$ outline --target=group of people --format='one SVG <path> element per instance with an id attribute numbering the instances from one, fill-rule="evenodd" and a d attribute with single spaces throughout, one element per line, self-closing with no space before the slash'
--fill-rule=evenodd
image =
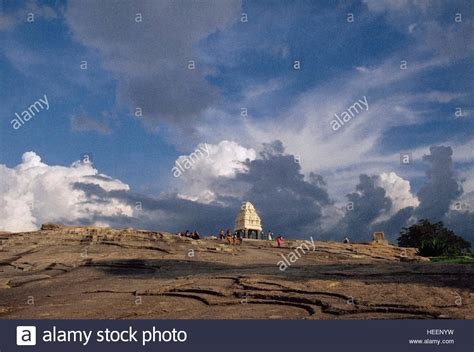
<path id="1" fill-rule="evenodd" d="M 221 229 L 219 233 L 219 240 L 223 240 L 225 239 L 228 243 L 229 244 L 236 245 L 240 245 L 242 242 L 242 238 L 241 238 L 239 233 L 237 232 L 236 232 L 232 234 L 229 228 L 227 228 L 227 229 L 224 233 L 224 229 Z"/>
<path id="2" fill-rule="evenodd" d="M 200 238 L 199 234 L 196 230 L 192 232 L 191 232 L 188 230 L 184 231 L 186 232 L 179 232 L 175 235 L 180 236 L 187 237 L 196 240 Z"/>
<path id="3" fill-rule="evenodd" d="M 228 244 L 235 245 L 239 245 L 243 242 L 239 232 L 232 233 L 228 227 L 227 230 L 221 229 L 219 233 L 219 240 L 225 240 Z M 192 232 L 188 230 L 184 232 L 179 232 L 175 234 L 178 236 L 187 237 L 195 240 L 200 239 L 200 235 L 196 230 Z M 284 238 L 282 235 L 278 234 L 275 238 L 276 243 L 278 247 L 282 247 L 284 243 Z M 271 231 L 267 231 L 267 239 L 272 242 L 274 235 Z"/>
<path id="4" fill-rule="evenodd" d="M 242 239 L 239 232 L 232 233 L 228 227 L 227 230 L 221 229 L 219 233 L 219 240 L 226 240 L 228 244 L 236 245 L 240 245 L 242 243 Z M 197 240 L 201 238 L 197 230 L 191 232 L 187 230 L 184 232 L 180 232 L 176 233 L 177 236 L 181 236 L 186 237 Z M 284 243 L 284 238 L 282 235 L 278 234 L 275 238 L 276 243 L 277 247 L 282 247 Z M 267 240 L 272 241 L 274 237 L 273 232 L 269 231 L 267 233 Z M 348 244 L 351 242 L 347 236 L 343 239 L 343 243 Z"/>

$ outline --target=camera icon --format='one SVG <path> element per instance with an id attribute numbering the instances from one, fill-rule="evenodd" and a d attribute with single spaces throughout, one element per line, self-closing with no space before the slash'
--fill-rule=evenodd
<path id="1" fill-rule="evenodd" d="M 36 345 L 36 327 L 34 326 L 17 326 L 16 334 L 17 342 L 17 346 L 32 346 Z"/>

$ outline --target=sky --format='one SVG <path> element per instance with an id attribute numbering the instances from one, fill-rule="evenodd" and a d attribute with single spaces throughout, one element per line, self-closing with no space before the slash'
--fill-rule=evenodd
<path id="1" fill-rule="evenodd" d="M 156 0 L 132 1 L 4 1 L 0 0 L 0 231 L 32 231 L 46 222 L 137 228 L 172 232 L 197 229 L 202 234 L 216 234 L 220 228 L 232 228 L 242 201 L 252 201 L 262 219 L 264 230 L 295 238 L 370 240 L 372 231 L 383 231 L 393 243 L 401 229 L 423 218 L 442 222 L 473 243 L 474 239 L 474 64 L 474 5 L 473 1 L 405 0 L 318 1 Z"/>

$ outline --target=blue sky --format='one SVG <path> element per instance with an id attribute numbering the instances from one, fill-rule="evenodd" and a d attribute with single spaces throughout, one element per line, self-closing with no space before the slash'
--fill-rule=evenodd
<path id="1" fill-rule="evenodd" d="M 246 188 L 235 180 L 253 168 L 252 164 L 236 167 L 234 162 L 245 163 L 260 158 L 265 144 L 281 140 L 285 155 L 298 156 L 301 177 L 309 181 L 311 172 L 323 176 L 332 206 L 343 207 L 347 194 L 353 192 L 361 174 L 378 175 L 393 172 L 410 186 L 409 193 L 399 197 L 416 204 L 416 195 L 426 182 L 425 174 L 429 166 L 422 160 L 433 144 L 452 147 L 453 176 L 464 189 L 462 201 L 468 206 L 474 190 L 473 107 L 473 3 L 469 1 L 296 1 L 291 3 L 284 1 L 139 1 L 135 2 L 55 1 L 1 1 L 0 34 L 0 64 L 2 75 L 0 82 L 0 164 L 11 170 L 21 163 L 23 153 L 32 151 L 47 165 L 68 167 L 85 153 L 92 153 L 94 170 L 128 186 L 130 191 L 160 200 L 169 197 L 192 202 L 197 206 L 233 207 L 249 195 L 242 190 L 252 188 L 251 177 L 243 178 Z M 204 142 L 213 147 L 213 164 L 201 163 L 177 180 L 171 171 L 177 159 L 192 152 Z M 335 113 L 340 113 L 365 95 L 370 109 L 357 116 L 339 131 L 332 131 L 329 124 Z M 49 110 L 40 112 L 18 130 L 12 128 L 11 119 L 46 94 L 50 104 Z M 315 226 L 331 227 L 343 215 L 339 208 L 327 211 L 328 224 L 319 223 Z M 399 156 L 402 152 L 412 153 L 415 161 L 409 167 L 400 165 Z M 143 109 L 143 117 L 134 116 L 137 106 Z M 191 59 L 196 66 L 196 70 L 187 70 Z M 27 22 L 28 14 L 35 14 L 34 22 Z M 301 69 L 294 70 L 295 59 L 301 63 Z M 86 71 L 79 67 L 84 60 L 88 62 Z M 31 208 L 32 217 L 39 221 L 39 215 Z M 136 13 L 142 14 L 142 22 L 136 22 Z M 248 110 L 248 116 L 241 116 L 242 107 Z M 271 209 L 262 213 L 279 214 Z M 407 69 L 400 68 L 406 59 Z"/>

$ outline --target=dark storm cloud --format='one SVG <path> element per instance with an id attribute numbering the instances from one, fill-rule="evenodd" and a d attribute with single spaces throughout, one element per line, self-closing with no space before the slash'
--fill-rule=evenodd
<path id="1" fill-rule="evenodd" d="M 340 238 L 343 232 L 349 234 L 351 239 L 367 241 L 371 239 L 371 234 L 375 231 L 384 231 L 385 235 L 391 242 L 395 243 L 401 229 L 417 219 L 425 218 L 433 222 L 444 221 L 446 225 L 458 234 L 471 241 L 473 240 L 474 213 L 449 210 L 452 203 L 461 196 L 463 191 L 456 178 L 453 170 L 452 151 L 451 147 L 441 146 L 431 146 L 429 155 L 423 155 L 423 161 L 429 163 L 430 167 L 426 173 L 426 181 L 418 193 L 420 204 L 417 208 L 409 207 L 402 209 L 385 221 L 375 222 L 378 217 L 391 210 L 392 204 L 390 198 L 386 196 L 384 188 L 375 186 L 375 182 L 378 176 L 361 175 L 359 183 L 356 187 L 356 192 L 352 193 L 347 196 L 349 202 L 353 202 L 353 210 L 347 210 L 344 219 L 326 234 L 327 238 Z"/>
<path id="2" fill-rule="evenodd" d="M 356 187 L 356 191 L 347 195 L 348 205 L 345 215 L 341 222 L 336 228 L 339 236 L 348 235 L 353 240 L 366 241 L 370 239 L 371 230 L 369 225 L 383 213 L 390 210 L 392 203 L 389 197 L 386 196 L 385 190 L 381 187 L 376 186 L 375 182 L 378 176 L 369 177 L 368 175 L 362 174 L 359 177 L 359 183 Z M 336 233 L 331 235 L 336 235 Z"/>
<path id="3" fill-rule="evenodd" d="M 260 158 L 246 163 L 248 171 L 237 175 L 235 180 L 248 184 L 249 188 L 242 200 L 249 200 L 254 204 L 262 218 L 265 229 L 283 233 L 295 237 L 299 237 L 313 233 L 318 232 L 321 219 L 322 206 L 330 204 L 329 196 L 324 188 L 324 181 L 320 175 L 310 174 L 309 179 L 305 180 L 299 164 L 295 160 L 295 156 L 284 154 L 284 146 L 279 140 L 269 144 L 264 144 L 264 150 L 260 153 Z"/>
<path id="4" fill-rule="evenodd" d="M 431 146 L 429 155 L 424 155 L 422 160 L 431 164 L 430 169 L 426 172 L 427 180 L 420 190 L 417 195 L 420 201 L 420 205 L 416 210 L 415 215 L 420 218 L 427 218 L 434 222 L 442 220 L 443 216 L 448 212 L 451 202 L 458 198 L 463 192 L 456 179 L 454 174 L 452 162 L 452 156 L 453 152 L 451 147 L 439 146 Z"/>
<path id="5" fill-rule="evenodd" d="M 210 73 L 196 55 L 195 50 L 197 43 L 216 31 L 222 30 L 239 19 L 241 4 L 239 0 L 222 1 L 218 0 L 198 1 L 175 0 L 105 1 L 86 0 L 78 2 L 69 2 L 66 14 L 66 20 L 75 38 L 84 45 L 97 50 L 103 59 L 104 67 L 114 73 L 118 81 L 118 97 L 130 105 L 130 109 L 134 112 L 136 107 L 143 109 L 143 114 L 148 122 L 171 122 L 186 128 L 190 126 L 189 120 L 195 118 L 215 101 L 217 95 L 214 89 L 204 77 Z M 189 60 L 195 61 L 196 70 L 188 70 Z M 142 17 L 137 22 L 138 12 Z"/>

